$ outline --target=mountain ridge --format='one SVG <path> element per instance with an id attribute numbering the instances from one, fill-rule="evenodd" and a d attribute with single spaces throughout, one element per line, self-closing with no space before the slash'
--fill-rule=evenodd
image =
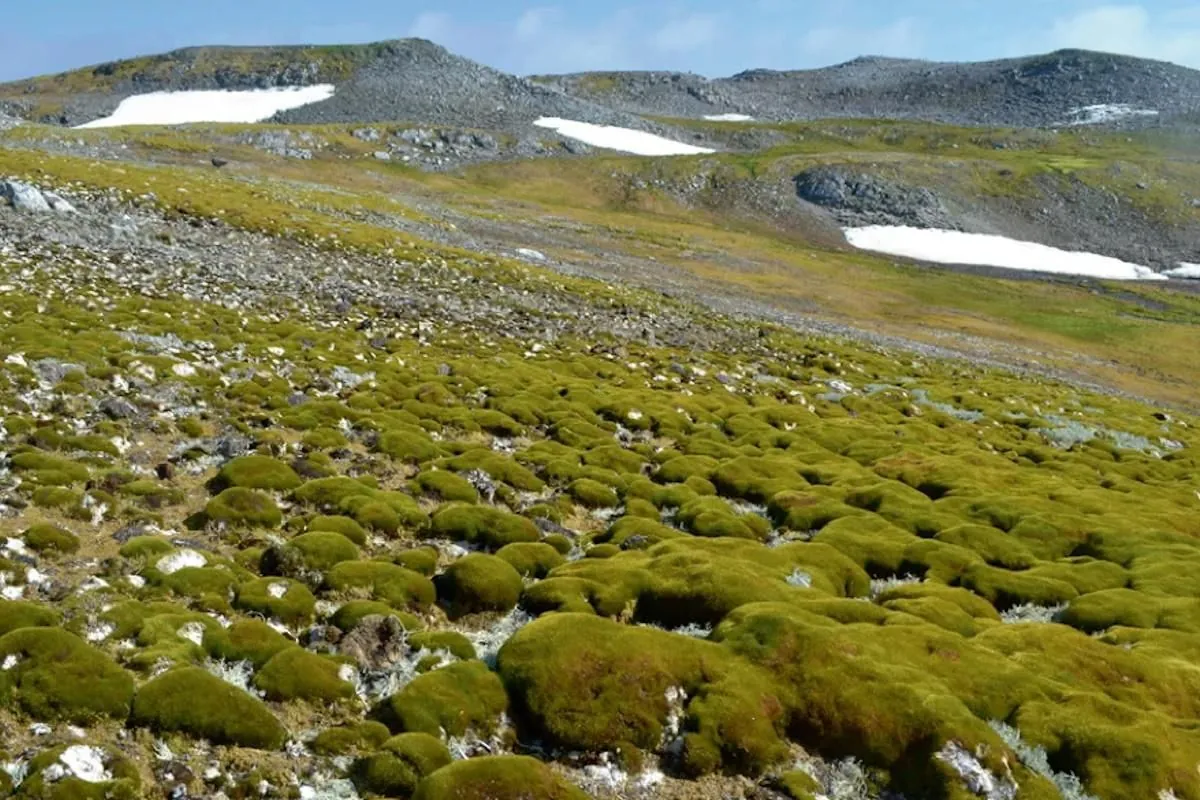
<path id="1" fill-rule="evenodd" d="M 1120 124 L 1145 126 L 1200 112 L 1200 71 L 1167 62 L 1078 49 L 1020 57 L 971 62 L 938 61 L 867 55 L 827 67 L 786 70 L 756 68 L 717 78 L 676 71 L 606 71 L 519 76 L 467 59 L 427 39 L 410 38 L 346 45 L 194 46 L 0 84 L 0 107 L 37 121 L 76 125 L 107 114 L 124 97 L 148 91 L 203 89 L 241 89 L 333 83 L 350 96 L 286 115 L 284 122 L 393 121 L 420 113 L 434 115 L 420 122 L 466 124 L 468 114 L 481 115 L 479 127 L 510 126 L 530 115 L 575 116 L 582 121 L 644 127 L 629 116 L 696 118 L 738 113 L 768 121 L 797 121 L 832 117 L 913 119 L 954 124 L 1048 127 L 1073 123 L 1072 115 L 1091 106 L 1129 107 L 1146 113 L 1122 117 Z"/>

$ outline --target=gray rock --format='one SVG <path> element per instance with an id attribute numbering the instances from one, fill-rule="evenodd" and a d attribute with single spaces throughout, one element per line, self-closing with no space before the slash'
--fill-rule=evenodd
<path id="1" fill-rule="evenodd" d="M 115 420 L 136 418 L 141 415 L 139 408 L 134 404 L 128 400 L 118 397 L 106 397 L 99 402 L 98 406 L 99 410 L 111 419 Z"/>
<path id="2" fill-rule="evenodd" d="M 34 212 L 48 212 L 52 210 L 51 205 L 42 192 L 35 187 L 16 181 L 5 181 L 0 183 L 0 196 L 16 210 Z"/>
<path id="3" fill-rule="evenodd" d="M 341 655 L 351 658 L 362 668 L 372 670 L 383 669 L 397 663 L 404 658 L 408 650 L 407 631 L 396 617 L 389 615 L 370 615 L 363 618 L 338 644 L 338 649 Z"/>
<path id="4" fill-rule="evenodd" d="M 76 213 L 77 209 L 68 201 L 59 194 L 48 191 L 42 193 L 44 198 L 53 211 L 64 213 Z"/>
<path id="5" fill-rule="evenodd" d="M 376 151 L 373 153 L 373 157 L 378 160 L 385 161 L 391 161 L 391 153 L 387 151 Z"/>
<path id="6" fill-rule="evenodd" d="M 842 166 L 818 166 L 800 173 L 795 179 L 796 190 L 801 199 L 834 212 L 841 223 L 857 225 L 909 225 L 919 227 L 956 228 L 941 200 L 933 191 L 923 187 L 913 187 L 894 184 L 880 177 Z"/>
<path id="7" fill-rule="evenodd" d="M 85 372 L 84 368 L 76 364 L 66 363 L 50 358 L 45 358 L 31 364 L 32 369 L 42 383 L 55 385 L 61 382 L 66 375 L 72 372 Z"/>

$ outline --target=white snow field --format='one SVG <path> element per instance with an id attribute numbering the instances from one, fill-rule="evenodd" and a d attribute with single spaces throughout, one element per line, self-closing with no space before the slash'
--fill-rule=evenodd
<path id="1" fill-rule="evenodd" d="M 284 87 L 238 91 L 215 90 L 160 92 L 136 95 L 124 99 L 112 115 L 83 124 L 78 128 L 102 128 L 132 125 L 167 125 L 206 122 L 251 123 L 264 121 L 278 112 L 296 108 L 325 100 L 333 96 L 336 88 L 328 83 L 305 87 Z"/>
<path id="2" fill-rule="evenodd" d="M 903 226 L 869 226 L 844 230 L 848 243 L 859 249 L 939 263 L 984 266 L 1039 272 L 1119 280 L 1162 280 L 1166 278 L 1147 267 L 1096 254 L 1061 250 L 1048 246 L 994 235 L 966 233 L 939 229 L 921 229 Z"/>
<path id="3" fill-rule="evenodd" d="M 536 120 L 533 124 L 539 127 L 551 129 L 564 136 L 598 147 L 642 156 L 664 156 L 706 154 L 716 152 L 711 149 L 685 144 L 649 133 L 614 126 L 600 125 L 551 117 L 544 117 Z"/>
<path id="4" fill-rule="evenodd" d="M 736 113 L 726 113 L 717 115 L 707 115 L 702 118 L 708 121 L 727 122 L 749 122 L 754 121 L 753 117 L 748 115 Z"/>
<path id="5" fill-rule="evenodd" d="M 1071 119 L 1067 124 L 1077 126 L 1102 124 L 1132 117 L 1158 116 L 1160 111 L 1149 109 L 1140 109 L 1127 104 L 1096 104 L 1073 109 L 1069 112 Z"/>
<path id="6" fill-rule="evenodd" d="M 1180 267 L 1165 271 L 1163 274 L 1173 278 L 1190 279 L 1200 280 L 1200 264 L 1193 264 L 1184 262 L 1180 262 Z"/>

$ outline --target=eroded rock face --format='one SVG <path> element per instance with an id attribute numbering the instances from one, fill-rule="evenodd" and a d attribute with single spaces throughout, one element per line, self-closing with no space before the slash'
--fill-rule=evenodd
<path id="1" fill-rule="evenodd" d="M 831 211 L 845 224 L 910 225 L 920 227 L 956 228 L 938 195 L 927 188 L 898 185 L 878 176 L 853 172 L 843 167 L 822 167 L 813 168 L 796 176 L 795 181 L 797 192 L 801 199 Z"/>

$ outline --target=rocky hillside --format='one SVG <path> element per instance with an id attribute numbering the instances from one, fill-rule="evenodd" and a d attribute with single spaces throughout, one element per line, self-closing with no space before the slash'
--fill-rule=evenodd
<path id="1" fill-rule="evenodd" d="M 798 71 L 751 70 L 731 77 L 711 80 L 693 74 L 612 72 L 542 77 L 536 80 L 579 97 L 634 113 L 694 118 L 707 115 L 742 114 L 765 120 L 807 120 L 833 117 L 915 119 L 972 125 L 1051 126 L 1095 122 L 1149 123 L 1200 110 L 1200 72 L 1163 62 L 1084 51 L 1061 51 L 1041 56 L 976 63 L 945 63 L 865 57 L 832 67 Z"/>
<path id="2" fill-rule="evenodd" d="M 338 87 L 334 98 L 280 115 L 283 122 L 306 123 L 399 121 L 465 126 L 496 131 L 523 129 L 540 116 L 556 116 L 591 122 L 645 128 L 646 124 L 633 115 L 562 93 L 478 64 L 425 40 L 407 39 L 360 46 L 243 48 L 227 47 L 190 48 L 156 56 L 109 63 L 61 75 L 33 79 L 0 86 L 0 100 L 9 111 L 40 121 L 74 126 L 109 114 L 124 97 L 147 92 L 210 89 L 247 89 L 331 83 Z"/>
<path id="3" fill-rule="evenodd" d="M 1200 72 L 1162 62 L 1083 51 L 1062 51 L 1041 56 L 977 63 L 942 63 L 869 57 L 822 69 L 795 71 L 754 70 L 713 80 L 690 74 L 651 72 L 611 72 L 522 78 L 474 63 L 428 41 L 408 39 L 366 45 L 278 47 L 203 47 L 108 63 L 67 73 L 0 85 L 0 108 L 38 121 L 75 125 L 106 115 L 126 96 L 150 91 L 217 88 L 238 89 L 334 83 L 339 89 L 332 99 L 281 115 L 284 121 L 304 123 L 406 121 L 511 131 L 523 128 L 540 115 L 654 130 L 642 116 L 694 118 L 735 114 L 768 121 L 808 120 L 834 117 L 915 119 L 974 125 L 1053 126 L 1076 124 L 1155 125 L 1200 111 Z"/>

